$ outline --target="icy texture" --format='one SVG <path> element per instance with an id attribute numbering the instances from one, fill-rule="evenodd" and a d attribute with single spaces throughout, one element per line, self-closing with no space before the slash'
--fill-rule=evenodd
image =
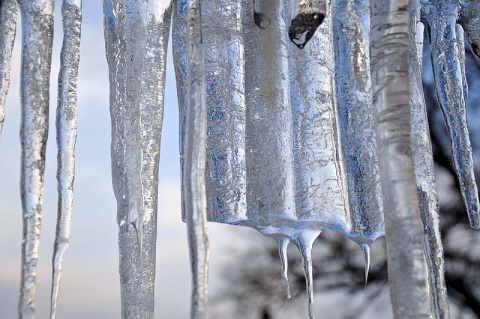
<path id="1" fill-rule="evenodd" d="M 53 271 L 52 277 L 51 304 L 51 318 L 55 319 L 58 293 L 62 271 L 62 262 L 69 243 L 73 196 L 73 188 L 75 164 L 75 157 L 74 152 L 77 133 L 77 88 L 80 51 L 81 17 L 81 0 L 64 0 L 62 7 L 63 24 L 64 34 L 61 56 L 61 65 L 59 77 L 59 93 L 57 111 L 57 140 L 58 150 L 57 161 L 58 165 L 57 172 L 58 192 L 59 196 L 58 203 L 58 213 L 52 265 Z"/>
<path id="2" fill-rule="evenodd" d="M 43 179 L 45 164 L 45 151 L 48 132 L 49 86 L 53 31 L 53 0 L 21 0 L 22 24 L 22 67 L 21 82 L 22 119 L 20 133 L 22 146 L 21 181 L 21 191 L 23 215 L 22 266 L 19 305 L 19 319 L 35 318 L 36 263 L 37 265 L 40 232 L 43 188 Z"/>
<path id="3" fill-rule="evenodd" d="M 206 137 L 207 131 L 205 85 L 205 69 L 202 34 L 201 9 L 199 0 L 191 0 L 189 3 L 187 19 L 188 32 L 187 39 L 187 92 L 188 106 L 185 121 L 185 147 L 183 172 L 185 209 L 192 271 L 192 290 L 191 319 L 204 319 L 208 318 L 207 311 L 208 271 L 209 245 L 207 233 L 205 168 L 206 160 Z"/>
<path id="4" fill-rule="evenodd" d="M 348 197 L 348 204 L 352 228 L 350 235 L 357 243 L 370 242 L 384 234 L 384 228 L 382 196 L 380 181 L 372 99 L 372 87 L 370 73 L 370 0 L 339 0 L 335 2 L 335 7 L 332 15 L 334 19 L 335 68 L 336 102 L 338 111 L 341 149 L 344 160 L 346 181 L 345 186 Z"/>
<path id="5" fill-rule="evenodd" d="M 287 255 L 288 247 L 289 242 L 290 244 L 290 239 L 283 237 L 278 240 L 278 247 L 282 268 L 281 273 L 281 277 L 286 281 L 287 287 L 287 298 L 290 299 L 291 297 L 289 282 L 288 275 L 288 253 Z"/>
<path id="6" fill-rule="evenodd" d="M 452 150 L 453 161 L 458 177 L 463 199 L 469 216 L 471 226 L 476 229 L 480 228 L 479 205 L 478 191 L 475 179 L 472 153 L 468 130 L 466 114 L 464 77 L 462 74 L 461 55 L 459 51 L 465 48 L 459 48 L 456 33 L 456 25 L 461 7 L 458 1 L 452 0 L 441 2 L 430 2 L 422 0 L 421 16 L 427 27 L 437 98 L 443 113 L 449 134 Z M 464 13 L 468 16 L 480 12 L 478 5 L 471 4 L 465 8 L 471 10 Z M 471 43 L 475 46 L 475 30 L 478 24 L 467 32 Z M 471 27 L 470 23 L 464 23 L 465 26 Z"/>
<path id="7" fill-rule="evenodd" d="M 311 39 L 318 27 L 324 20 L 326 13 L 326 0 L 290 0 L 290 12 L 291 20 L 289 30 L 289 38 L 301 49 L 303 49 L 307 42 Z"/>
<path id="8" fill-rule="evenodd" d="M 410 96 L 412 116 L 412 137 L 414 152 L 414 168 L 417 186 L 417 192 L 424 235 L 426 262 L 427 260 L 431 310 L 434 318 L 448 319 L 450 317 L 444 272 L 443 247 L 440 233 L 438 200 L 434 172 L 434 164 L 427 117 L 422 84 L 422 65 L 423 49 L 424 27 L 420 20 L 419 2 L 412 2 L 411 6 L 410 27 L 410 42 L 411 46 L 409 66 L 410 86 Z"/>
<path id="9" fill-rule="evenodd" d="M 153 318 L 156 245 L 156 233 L 159 155 L 162 123 L 166 56 L 171 13 L 170 1 L 116 1 L 104 0 L 106 52 L 110 71 L 110 95 L 112 126 L 112 170 L 114 191 L 117 201 L 117 220 L 119 224 L 120 274 L 122 304 L 122 318 Z"/>
<path id="10" fill-rule="evenodd" d="M 390 291 L 395 318 L 430 318 L 429 296 L 419 208 L 419 203 L 417 199 L 413 152 L 411 137 L 411 120 L 409 94 L 408 58 L 410 49 L 409 36 L 409 13 L 407 0 L 393 1 L 377 0 L 372 2 L 371 58 L 373 97 L 376 116 L 379 163 L 384 205 Z"/>
<path id="11" fill-rule="evenodd" d="M 16 32 L 17 19 L 18 13 L 18 4 L 17 0 L 2 0 L 0 3 L 0 31 L 1 29 L 0 38 L 0 138 L 2 131 L 5 116 L 4 112 L 4 108 L 10 82 L 10 68 L 12 51 Z"/>

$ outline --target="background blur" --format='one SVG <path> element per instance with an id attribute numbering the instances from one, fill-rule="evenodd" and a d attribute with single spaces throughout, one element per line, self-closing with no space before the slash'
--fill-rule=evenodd
<path id="1" fill-rule="evenodd" d="M 116 206 L 111 183 L 110 158 L 110 125 L 108 95 L 108 72 L 104 49 L 102 0 L 84 0 L 78 95 L 78 136 L 76 150 L 76 170 L 74 206 L 70 245 L 65 257 L 58 306 L 58 318 L 120 318 Z M 275 242 L 250 229 L 209 223 L 211 249 L 210 280 L 210 318 L 304 318 L 307 314 L 305 289 L 299 253 L 292 246 L 289 251 L 292 299 L 286 299 L 286 289 L 281 277 Z M 156 318 L 171 319 L 188 318 L 190 305 L 190 275 L 186 228 L 180 217 L 180 199 L 178 145 L 178 110 L 172 61 L 169 55 L 160 171 L 156 295 Z M 363 256 L 359 247 L 333 233 L 325 232 L 315 244 L 316 312 L 324 318 L 391 318 L 386 277 L 384 242 L 379 239 L 372 247 L 373 260 L 369 286 L 364 291 Z M 16 318 L 20 272 L 22 225 L 19 185 L 20 173 L 20 143 L 19 139 L 20 107 L 19 89 L 21 29 L 19 24 L 13 57 L 11 84 L 5 110 L 6 118 L 0 145 L 0 304 L 0 318 Z M 432 109 L 431 122 L 437 133 L 433 132 L 438 139 L 435 149 L 437 164 L 444 228 L 451 225 L 445 236 L 447 244 L 447 275 L 451 274 L 452 318 L 480 318 L 480 291 L 476 282 L 480 276 L 478 234 L 469 229 L 452 172 L 440 113 L 433 108 L 435 101 L 431 76 L 426 76 L 427 98 Z M 50 102 L 50 127 L 45 178 L 43 218 L 37 276 L 37 318 L 48 318 L 49 309 L 52 253 L 57 211 L 56 173 L 55 114 L 57 95 L 57 81 L 62 35 L 60 1 L 56 0 L 54 46 L 52 64 Z M 477 150 L 480 142 L 480 110 L 473 101 L 480 101 L 478 68 L 469 57 L 471 114 L 472 139 Z M 477 168 L 480 159 L 476 151 Z"/>

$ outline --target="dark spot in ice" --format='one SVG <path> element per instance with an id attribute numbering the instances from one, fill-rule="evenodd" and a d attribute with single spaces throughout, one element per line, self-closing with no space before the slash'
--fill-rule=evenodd
<path id="1" fill-rule="evenodd" d="M 268 28 L 270 26 L 271 22 L 271 18 L 266 15 L 262 13 L 256 12 L 254 12 L 254 21 L 257 26 L 261 29 L 264 30 Z"/>
<path id="2" fill-rule="evenodd" d="M 303 49 L 306 44 L 313 36 L 315 32 L 318 27 L 324 20 L 325 14 L 321 12 L 311 12 L 307 13 L 302 13 L 297 15 L 291 22 L 289 30 L 289 36 L 291 40 L 298 48 Z"/>

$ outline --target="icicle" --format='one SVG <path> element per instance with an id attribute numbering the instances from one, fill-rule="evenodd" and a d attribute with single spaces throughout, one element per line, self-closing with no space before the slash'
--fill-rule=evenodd
<path id="1" fill-rule="evenodd" d="M 49 85 L 53 32 L 53 0 L 42 0 L 34 1 L 22 0 L 21 4 L 23 37 L 21 89 L 22 111 L 21 135 L 22 151 L 21 178 L 21 189 L 23 216 L 22 265 L 19 307 L 19 319 L 34 318 L 35 310 L 36 267 L 38 256 L 43 188 L 43 178 L 45 163 L 45 153 L 48 130 Z"/>
<path id="2" fill-rule="evenodd" d="M 234 224 L 246 220 L 246 187 L 245 140 L 246 110 L 245 97 L 245 66 L 242 18 L 242 2 L 236 0 L 222 1 L 221 7 L 216 0 L 202 1 L 202 26 L 205 61 L 206 90 L 207 124 L 207 153 L 206 162 L 207 216 L 209 221 L 214 221 Z M 218 32 L 218 28 L 222 28 L 222 32 Z"/>
<path id="3" fill-rule="evenodd" d="M 246 117 L 246 148 L 247 204 L 248 225 L 257 228 L 263 226 L 275 226 L 287 220 L 295 219 L 294 175 L 292 141 L 292 112 L 290 101 L 288 58 L 288 40 L 286 36 L 285 13 L 282 0 L 262 1 L 268 3 L 263 12 L 272 18 L 272 24 L 267 30 L 261 30 L 253 25 L 253 18 L 246 0 L 244 13 L 245 67 Z"/>
<path id="4" fill-rule="evenodd" d="M 423 94 L 422 69 L 424 26 L 420 22 L 419 2 L 412 2 L 410 21 L 410 41 L 411 45 L 409 66 L 411 107 L 412 117 L 412 137 L 414 153 L 414 167 L 417 185 L 417 195 L 420 207 L 420 211 L 424 234 L 425 252 L 428 269 L 428 275 L 432 314 L 437 319 L 449 319 L 449 311 L 445 280 L 444 276 L 443 249 L 440 232 L 439 222 L 438 199 L 434 174 L 434 164 L 426 108 Z"/>
<path id="5" fill-rule="evenodd" d="M 281 276 L 286 282 L 287 286 L 287 298 L 290 299 L 291 297 L 289 281 L 288 276 L 288 254 L 287 256 L 288 244 L 290 243 L 290 239 L 288 238 L 283 237 L 278 240 L 278 248 L 282 267 Z"/>
<path id="6" fill-rule="evenodd" d="M 370 265 L 370 245 L 365 243 L 360 245 L 362 250 L 364 254 L 365 262 L 365 290 L 368 282 L 368 277 Z"/>
<path id="7" fill-rule="evenodd" d="M 324 20 L 326 13 L 326 0 L 291 0 L 290 11 L 291 9 L 291 23 L 289 29 L 289 36 L 291 40 L 298 48 L 303 49 L 307 42 L 311 39 L 318 27 Z"/>
<path id="8" fill-rule="evenodd" d="M 409 66 L 408 59 L 410 50 L 409 31 L 409 4 L 407 0 L 392 1 L 374 0 L 371 4 L 372 16 L 371 27 L 371 57 L 373 98 L 376 117 L 379 164 L 385 215 L 385 225 L 389 274 L 390 292 L 395 318 L 430 318 L 430 313 L 426 266 L 422 238 L 422 232 L 414 171 L 411 133 L 410 90 L 408 70 Z"/>
<path id="9" fill-rule="evenodd" d="M 202 319 L 207 318 L 207 296 L 209 247 L 206 220 L 206 199 L 205 176 L 206 128 L 205 71 L 201 24 L 201 8 L 199 0 L 191 0 L 189 3 L 187 23 L 188 28 L 187 45 L 187 91 L 188 107 L 186 116 L 184 166 L 183 174 L 185 207 L 193 282 L 192 290 L 191 319 Z"/>
<path id="10" fill-rule="evenodd" d="M 311 252 L 313 244 L 316 238 L 320 235 L 320 231 L 300 231 L 294 238 L 295 242 L 299 249 L 302 256 L 303 262 L 303 266 L 305 275 L 306 283 L 306 289 L 308 297 L 308 310 L 310 319 L 315 319 L 314 310 L 314 299 L 313 280 L 312 259 Z"/>
<path id="11" fill-rule="evenodd" d="M 460 23 L 464 29 L 474 57 L 480 66 L 480 28 L 478 27 L 480 24 L 480 2 L 477 0 L 466 0 L 462 2 L 462 6 L 460 14 Z"/>
<path id="12" fill-rule="evenodd" d="M 2 30 L 0 34 L 0 139 L 2 131 L 5 116 L 4 111 L 6 97 L 8 92 L 10 81 L 10 70 L 11 58 L 16 31 L 18 11 L 18 0 L 3 0 L 0 4 L 0 30 Z"/>
<path id="13" fill-rule="evenodd" d="M 272 21 L 272 17 L 270 14 L 270 12 L 273 8 L 272 2 L 274 1 L 268 0 L 250 0 L 253 1 L 253 18 L 256 25 L 261 29 L 266 29 L 271 25 Z"/>
<path id="14" fill-rule="evenodd" d="M 467 124 L 463 78 L 458 51 L 465 48 L 458 48 L 456 36 L 456 24 L 457 8 L 452 8 L 447 4 L 441 2 L 437 3 L 424 3 L 422 7 L 422 15 L 428 25 L 430 44 L 430 51 L 438 100 L 443 113 L 449 134 L 454 164 L 457 174 L 463 199 L 468 213 L 471 227 L 479 229 L 480 225 L 478 190 L 475 179 L 472 153 Z"/>
<path id="15" fill-rule="evenodd" d="M 62 264 L 64 256 L 69 244 L 71 216 L 72 212 L 75 159 L 74 151 L 77 132 L 77 113 L 76 109 L 77 97 L 78 70 L 80 50 L 81 18 L 81 0 L 63 0 L 62 10 L 64 35 L 61 57 L 61 67 L 59 77 L 59 84 L 57 114 L 57 143 L 58 147 L 57 166 L 57 178 L 59 198 L 57 224 L 52 264 L 51 310 L 50 315 L 52 319 L 56 318 L 56 309 L 58 293 L 62 271 Z"/>
<path id="16" fill-rule="evenodd" d="M 370 0 L 338 0 L 332 2 L 334 7 L 332 12 L 334 33 L 333 41 L 335 49 L 335 74 L 336 100 L 338 115 L 339 135 L 344 168 L 345 185 L 348 203 L 350 227 L 348 235 L 357 243 L 361 245 L 366 241 L 371 242 L 380 236 L 384 235 L 384 224 L 382 196 L 379 172 L 375 129 L 374 124 L 374 110 L 372 100 L 372 86 L 370 72 Z"/>
<path id="17" fill-rule="evenodd" d="M 171 1 L 116 1 L 106 0 L 104 4 L 105 12 L 105 32 L 107 55 L 110 71 L 112 131 L 112 162 L 113 182 L 118 211 L 121 289 L 123 318 L 153 318 L 156 245 L 156 225 L 160 139 L 163 115 L 163 104 L 166 56 L 171 10 Z"/>

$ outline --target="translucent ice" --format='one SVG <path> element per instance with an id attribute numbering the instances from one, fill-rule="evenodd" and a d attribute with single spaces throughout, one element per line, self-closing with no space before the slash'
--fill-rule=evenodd
<path id="1" fill-rule="evenodd" d="M 22 51 L 21 98 L 22 106 L 21 135 L 22 152 L 21 175 L 21 190 L 23 217 L 22 261 L 21 282 L 19 304 L 19 319 L 35 318 L 36 263 L 37 264 L 41 222 L 43 187 L 43 179 L 45 164 L 45 155 L 48 130 L 49 88 L 53 32 L 53 0 L 37 0 L 33 1 L 21 0 L 22 24 Z"/>
<path id="2" fill-rule="evenodd" d="M 123 318 L 153 318 L 156 245 L 156 223 L 157 217 L 158 171 L 160 148 L 160 140 L 163 117 L 163 107 L 166 54 L 171 14 L 171 1 L 128 1 L 104 0 L 105 18 L 105 35 L 107 56 L 110 72 L 110 97 L 112 124 L 112 170 L 114 191 L 117 201 L 117 218 L 119 225 L 120 273 Z"/>
<path id="3" fill-rule="evenodd" d="M 5 102 L 10 82 L 10 68 L 12 51 L 16 32 L 17 19 L 18 13 L 18 0 L 3 0 L 0 4 L 0 30 L 2 30 L 0 34 L 0 138 L 2 130 L 5 116 L 4 111 Z"/>
<path id="4" fill-rule="evenodd" d="M 57 137 L 58 153 L 57 158 L 58 202 L 58 215 L 52 263 L 53 272 L 51 298 L 51 318 L 55 319 L 58 293 L 62 271 L 62 262 L 69 243 L 73 196 L 73 188 L 75 165 L 75 157 L 74 153 L 77 130 L 77 113 L 76 109 L 77 97 L 78 70 L 80 54 L 81 14 L 81 0 L 64 0 L 62 7 L 63 24 L 64 34 L 61 56 L 61 65 L 59 77 L 59 93 L 57 111 Z"/>

